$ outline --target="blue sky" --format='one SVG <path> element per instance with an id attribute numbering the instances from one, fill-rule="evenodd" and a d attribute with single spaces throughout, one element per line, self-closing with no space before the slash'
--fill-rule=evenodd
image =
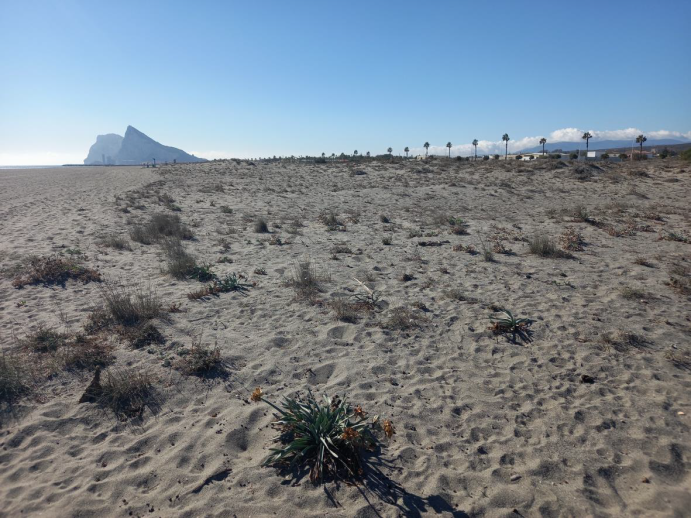
<path id="1" fill-rule="evenodd" d="M 418 151 L 426 140 L 441 148 L 450 140 L 462 154 L 476 137 L 488 151 L 507 132 L 515 146 L 528 145 L 541 136 L 553 139 L 589 130 L 610 138 L 635 132 L 691 136 L 691 1 L 480 1 L 416 2 L 242 1 L 52 1 L 0 0 L 0 165 L 82 162 L 97 134 L 123 133 L 129 123 L 159 141 L 208 158 L 352 152 L 384 153 L 389 145 L 399 152 L 406 146 Z"/>

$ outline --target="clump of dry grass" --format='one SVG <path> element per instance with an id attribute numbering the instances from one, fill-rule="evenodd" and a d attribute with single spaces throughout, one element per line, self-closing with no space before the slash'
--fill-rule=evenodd
<path id="1" fill-rule="evenodd" d="M 156 292 L 149 286 L 140 285 L 133 287 L 119 287 L 112 283 L 105 283 L 101 292 L 104 303 L 104 311 L 95 311 L 94 323 L 98 323 L 98 318 L 102 327 L 106 327 L 110 323 L 127 327 L 136 326 L 159 316 L 163 313 L 162 303 Z"/>
<path id="2" fill-rule="evenodd" d="M 333 312 L 336 318 L 340 321 L 348 323 L 356 323 L 360 317 L 365 313 L 372 311 L 372 306 L 365 301 L 337 299 L 330 302 L 329 305 Z"/>
<path id="3" fill-rule="evenodd" d="M 387 320 L 382 325 L 383 328 L 391 330 L 407 330 L 418 327 L 423 320 L 422 317 L 412 310 L 404 306 L 399 306 L 392 309 Z"/>
<path id="4" fill-rule="evenodd" d="M 32 352 L 41 353 L 54 352 L 59 348 L 66 344 L 70 337 L 69 335 L 41 325 L 39 327 L 20 341 L 20 346 Z"/>
<path id="5" fill-rule="evenodd" d="M 155 379 L 148 371 L 131 368 L 124 368 L 120 369 L 112 369 L 105 372 L 100 381 L 100 386 L 93 391 L 98 394 L 96 400 L 100 405 L 110 409 L 118 419 L 123 420 L 136 417 L 141 418 L 144 412 L 148 407 L 154 414 L 158 405 L 154 385 Z"/>
<path id="6" fill-rule="evenodd" d="M 269 233 L 268 223 L 267 223 L 265 219 L 261 218 L 257 218 L 254 223 L 253 229 L 254 228 L 254 233 Z"/>
<path id="7" fill-rule="evenodd" d="M 648 298 L 648 294 L 643 290 L 636 288 L 626 287 L 621 290 L 622 297 L 628 300 L 644 300 Z"/>
<path id="8" fill-rule="evenodd" d="M 133 349 L 140 349 L 152 344 L 165 344 L 165 338 L 155 326 L 149 322 L 136 329 L 131 333 L 129 334 L 130 344 Z"/>
<path id="9" fill-rule="evenodd" d="M 5 404 L 10 405 L 18 400 L 22 396 L 27 394 L 31 391 L 32 385 L 31 374 L 28 368 L 26 359 L 15 353 L 2 352 L 0 355 L 0 404 Z"/>
<path id="10" fill-rule="evenodd" d="M 346 226 L 343 222 L 339 220 L 335 212 L 331 211 L 327 211 L 319 215 L 319 221 L 326 226 L 328 231 L 345 231 L 347 230 Z"/>
<path id="11" fill-rule="evenodd" d="M 99 245 L 107 247 L 112 248 L 116 250 L 130 250 L 132 249 L 127 239 L 124 238 L 115 234 L 110 234 L 103 236 L 99 241 Z"/>
<path id="12" fill-rule="evenodd" d="M 61 333 L 53 329 L 42 326 L 19 341 L 19 348 L 28 355 L 27 360 L 36 368 L 36 373 L 48 377 L 52 376 L 62 370 L 83 370 L 106 365 L 112 361 L 112 346 L 100 336 L 93 336 L 82 334 Z"/>
<path id="13" fill-rule="evenodd" d="M 600 341 L 605 350 L 612 348 L 618 352 L 626 352 L 632 349 L 641 350 L 649 347 L 650 342 L 640 335 L 627 331 L 618 331 L 614 332 L 604 333 L 600 336 Z"/>
<path id="14" fill-rule="evenodd" d="M 635 258 L 633 262 L 638 265 L 644 266 L 650 268 L 654 268 L 654 264 L 645 258 L 646 257 L 639 256 Z"/>
<path id="15" fill-rule="evenodd" d="M 458 301 L 466 301 L 470 299 L 459 289 L 455 288 L 456 289 L 451 289 L 444 291 L 444 294 L 448 299 Z"/>
<path id="16" fill-rule="evenodd" d="M 163 243 L 163 247 L 166 253 L 167 259 L 167 272 L 177 279 L 194 279 L 205 282 L 215 279 L 215 275 L 211 270 L 211 264 L 205 264 L 199 265 L 194 257 L 188 253 L 180 240 L 176 238 L 171 239 L 166 239 Z"/>
<path id="17" fill-rule="evenodd" d="M 193 232 L 187 225 L 183 224 L 179 216 L 175 214 L 153 214 L 145 225 L 135 225 L 130 232 L 130 236 L 132 240 L 143 244 L 150 244 L 158 242 L 166 238 L 174 238 L 187 240 L 191 240 L 194 236 Z"/>
<path id="18" fill-rule="evenodd" d="M 286 284 L 294 289 L 298 298 L 303 300 L 314 301 L 316 297 L 322 288 L 322 284 L 329 281 L 330 277 L 327 272 L 322 271 L 315 265 L 310 260 L 295 263 L 293 268 L 292 275 L 288 280 Z"/>
<path id="19" fill-rule="evenodd" d="M 568 252 L 558 249 L 552 240 L 545 236 L 541 236 L 537 235 L 528 241 L 530 253 L 545 258 L 572 258 L 573 256 Z"/>
<path id="20" fill-rule="evenodd" d="M 674 366 L 682 370 L 691 371 L 691 352 L 687 351 L 668 351 L 665 356 Z"/>
<path id="21" fill-rule="evenodd" d="M 676 265 L 671 268 L 669 285 L 678 292 L 685 295 L 691 295 L 691 269 L 682 265 Z"/>
<path id="22" fill-rule="evenodd" d="M 213 347 L 206 346 L 201 343 L 201 337 L 198 340 L 194 341 L 190 349 L 180 353 L 182 357 L 175 364 L 176 369 L 187 375 L 192 375 L 202 377 L 208 377 L 224 373 L 226 369 L 225 363 L 222 358 L 220 349 L 217 345 Z"/>
<path id="23" fill-rule="evenodd" d="M 563 250 L 570 251 L 583 251 L 585 242 L 583 236 L 575 229 L 569 226 L 560 237 L 560 244 Z"/>
<path id="24" fill-rule="evenodd" d="M 56 285 L 64 286 L 67 281 L 71 279 L 80 281 L 85 284 L 92 282 L 102 282 L 101 274 L 95 269 L 87 268 L 79 264 L 77 260 L 73 258 L 65 258 L 58 256 L 52 256 L 50 257 L 32 257 L 28 260 L 28 264 L 21 268 L 22 272 L 14 279 L 12 284 L 16 288 L 20 289 L 28 285 L 36 285 L 41 284 L 45 286 Z"/>

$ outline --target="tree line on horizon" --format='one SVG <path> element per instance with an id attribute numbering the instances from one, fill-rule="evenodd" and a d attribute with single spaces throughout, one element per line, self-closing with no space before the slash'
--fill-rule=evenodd
<path id="1" fill-rule="evenodd" d="M 329 158 L 334 161 L 337 158 L 361 157 L 372 158 L 370 151 L 368 151 L 363 155 L 358 152 L 358 150 L 354 150 L 351 156 L 343 152 L 338 155 L 332 153 L 329 157 L 323 151 L 321 154 L 321 159 L 325 160 Z M 640 153 L 643 154 L 643 144 L 648 140 L 645 135 L 641 134 L 636 137 L 635 141 L 640 147 Z M 586 130 L 581 137 L 586 143 L 586 154 L 589 150 L 589 140 L 594 136 Z M 510 140 L 508 133 L 506 133 L 502 136 L 502 140 L 505 144 L 505 160 L 508 160 L 508 144 Z M 386 154 L 377 156 L 374 158 L 389 158 L 393 159 L 393 148 L 388 146 Z M 542 148 L 543 157 L 547 152 L 544 146 L 548 143 L 547 138 L 543 137 L 538 141 Z M 470 143 L 474 148 L 474 160 L 477 160 L 477 148 L 479 144 L 479 140 L 475 139 Z M 426 142 L 422 145 L 425 149 L 425 157 L 429 157 L 429 151 L 430 143 Z M 449 140 L 446 145 L 448 149 L 448 157 L 451 158 L 451 152 L 452 144 Z M 407 159 L 409 157 L 410 148 L 406 146 L 403 150 Z M 274 154 L 273 160 L 287 158 L 296 159 L 294 155 L 287 157 L 276 157 Z M 484 155 L 483 159 L 488 159 L 490 155 Z M 498 159 L 499 155 L 495 153 L 494 158 Z M 298 158 L 313 158 L 308 156 L 303 157 Z M 605 153 L 603 156 L 610 156 Z"/>

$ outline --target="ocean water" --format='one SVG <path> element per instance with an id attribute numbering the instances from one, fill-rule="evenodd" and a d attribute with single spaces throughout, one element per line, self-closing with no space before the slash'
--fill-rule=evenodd
<path id="1" fill-rule="evenodd" d="M 50 168 L 61 167 L 61 165 L 23 165 L 19 166 L 5 165 L 0 165 L 0 170 L 9 169 L 37 169 Z"/>

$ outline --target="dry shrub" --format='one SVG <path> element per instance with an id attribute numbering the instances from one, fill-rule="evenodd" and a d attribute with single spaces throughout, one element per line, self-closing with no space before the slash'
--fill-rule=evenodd
<path id="1" fill-rule="evenodd" d="M 59 332 L 53 329 L 40 325 L 35 331 L 19 342 L 21 347 L 31 352 L 42 353 L 54 352 L 59 348 L 65 345 L 70 338 L 68 334 Z"/>
<path id="2" fill-rule="evenodd" d="M 685 295 L 691 295 L 691 269 L 682 265 L 676 265 L 671 268 L 669 285 L 678 292 Z"/>
<path id="3" fill-rule="evenodd" d="M 640 256 L 635 258 L 633 262 L 638 265 L 644 266 L 650 268 L 655 268 L 654 264 L 644 257 Z"/>
<path id="4" fill-rule="evenodd" d="M 2 352 L 0 355 L 0 404 L 6 404 L 10 405 L 31 391 L 32 384 L 31 374 L 28 368 L 26 359 L 15 353 L 10 353 Z"/>
<path id="5" fill-rule="evenodd" d="M 144 244 L 151 244 L 160 241 L 165 238 L 173 238 L 189 240 L 194 237 L 193 233 L 187 225 L 183 224 L 179 216 L 174 214 L 153 214 L 145 225 L 135 225 L 130 232 L 130 236 L 132 240 Z"/>
<path id="6" fill-rule="evenodd" d="M 583 236 L 576 229 L 572 228 L 567 228 L 561 236 L 560 239 L 560 244 L 563 249 L 567 251 L 583 251 L 585 242 Z"/>
<path id="7" fill-rule="evenodd" d="M 687 351 L 668 351 L 665 356 L 674 366 L 682 370 L 691 371 L 691 352 Z"/>
<path id="8" fill-rule="evenodd" d="M 105 283 L 102 289 L 102 295 L 105 307 L 105 312 L 96 312 L 92 320 L 97 324 L 100 317 L 101 327 L 105 327 L 109 323 L 129 327 L 136 326 L 161 315 L 163 311 L 161 302 L 157 294 L 150 286 L 146 287 L 140 285 L 133 287 L 119 287 L 111 283 Z"/>
<path id="9" fill-rule="evenodd" d="M 182 358 L 176 363 L 175 367 L 183 373 L 187 375 L 192 375 L 202 377 L 209 377 L 215 375 L 223 374 L 226 370 L 226 366 L 218 346 L 211 347 L 201 344 L 201 339 L 193 342 L 191 350 L 181 352 Z"/>
<path id="10" fill-rule="evenodd" d="M 382 325 L 383 328 L 393 330 L 407 330 L 418 327 L 423 319 L 416 313 L 410 309 L 404 306 L 400 306 L 392 309 L 388 318 Z"/>
<path id="11" fill-rule="evenodd" d="M 644 337 L 628 331 L 618 331 L 616 332 L 604 333 L 600 338 L 602 343 L 606 349 L 612 348 L 619 352 L 627 352 L 633 349 L 636 350 L 641 350 L 650 346 L 650 343 Z"/>
<path id="12" fill-rule="evenodd" d="M 148 371 L 131 368 L 107 370 L 100 381 L 100 386 L 97 390 L 98 394 L 97 400 L 100 405 L 108 408 L 121 420 L 142 416 L 144 411 L 149 408 L 154 414 L 158 405 L 154 383 L 154 378 Z"/>
<path id="13" fill-rule="evenodd" d="M 269 233 L 268 223 L 267 223 L 265 219 L 261 218 L 259 218 L 255 220 L 254 225 L 254 232 L 259 233 Z"/>
<path id="14" fill-rule="evenodd" d="M 163 247 L 166 253 L 167 259 L 167 272 L 177 279 L 196 279 L 202 282 L 210 281 L 216 276 L 212 273 L 210 264 L 198 265 L 196 259 L 186 251 L 180 239 L 174 238 L 163 241 Z"/>
<path id="15" fill-rule="evenodd" d="M 636 288 L 626 287 L 622 289 L 622 297 L 628 300 L 643 300 L 648 298 L 648 294 L 643 290 Z"/>
<path id="16" fill-rule="evenodd" d="M 31 257 L 27 265 L 23 267 L 23 273 L 16 277 L 13 282 L 13 286 L 20 289 L 27 285 L 34 285 L 41 284 L 45 286 L 54 285 L 64 286 L 68 279 L 79 280 L 85 284 L 91 282 L 101 282 L 102 278 L 100 273 L 94 269 L 87 268 L 81 265 L 73 258 L 64 258 L 57 256 L 49 257 Z"/>
<path id="17" fill-rule="evenodd" d="M 350 301 L 342 299 L 337 299 L 330 302 L 329 306 L 333 311 L 336 318 L 340 321 L 350 323 L 356 323 L 361 315 L 372 310 L 373 306 L 364 301 Z"/>
<path id="18" fill-rule="evenodd" d="M 308 260 L 299 262 L 294 265 L 291 278 L 287 281 L 287 285 L 292 287 L 295 291 L 298 298 L 306 300 L 313 301 L 322 288 L 322 284 L 330 280 L 328 273 L 322 271 Z"/>
<path id="19" fill-rule="evenodd" d="M 328 231 L 346 231 L 346 225 L 340 221 L 334 211 L 323 212 L 323 213 L 319 215 L 319 221 L 326 226 Z"/>
<path id="20" fill-rule="evenodd" d="M 135 349 L 139 349 L 152 344 L 165 344 L 165 338 L 155 326 L 149 322 L 132 331 L 133 332 L 129 334 L 130 346 Z"/>
<path id="21" fill-rule="evenodd" d="M 552 240 L 544 236 L 536 236 L 528 241 L 530 253 L 546 258 L 572 258 L 572 255 L 567 252 L 558 249 Z"/>
<path id="22" fill-rule="evenodd" d="M 128 241 L 124 238 L 115 234 L 110 234 L 101 238 L 99 242 L 100 245 L 118 250 L 131 250 L 131 247 Z"/>
<path id="23" fill-rule="evenodd" d="M 89 336 L 81 334 L 77 334 L 66 346 L 61 348 L 56 352 L 55 357 L 57 361 L 57 366 L 66 370 L 89 370 L 98 367 L 105 367 L 113 361 L 113 346 L 99 336 Z"/>
<path id="24" fill-rule="evenodd" d="M 459 289 L 452 289 L 444 291 L 444 294 L 448 299 L 458 301 L 466 301 L 470 299 Z"/>

